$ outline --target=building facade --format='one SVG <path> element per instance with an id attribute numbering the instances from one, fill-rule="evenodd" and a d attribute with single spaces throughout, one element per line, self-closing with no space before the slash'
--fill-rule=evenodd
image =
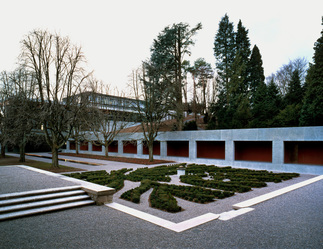
<path id="1" fill-rule="evenodd" d="M 323 174 L 323 126 L 318 127 L 269 128 L 255 129 L 210 130 L 162 132 L 157 136 L 154 148 L 154 158 L 182 162 L 206 164 L 211 164 L 221 166 L 227 166 L 256 169 L 263 169 L 273 171 L 295 172 L 311 174 Z M 143 133 L 120 133 L 116 138 L 109 148 L 110 156 L 119 156 L 141 158 L 148 158 L 148 150 L 143 141 Z M 104 148 L 95 146 L 90 141 L 86 144 L 80 147 L 81 153 L 104 155 Z M 73 141 L 68 141 L 65 152 L 74 152 L 76 144 Z M 89 141 L 92 139 L 89 134 Z"/>

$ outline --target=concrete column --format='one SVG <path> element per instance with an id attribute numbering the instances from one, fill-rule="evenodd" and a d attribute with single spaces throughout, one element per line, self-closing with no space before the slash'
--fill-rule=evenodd
<path id="1" fill-rule="evenodd" d="M 123 154 L 123 142 L 120 138 L 120 140 L 118 140 L 118 154 Z"/>
<path id="2" fill-rule="evenodd" d="M 66 150 L 69 151 L 70 149 L 70 141 L 67 141 L 66 144 Z"/>
<path id="3" fill-rule="evenodd" d="M 160 141 L 160 155 L 163 159 L 163 157 L 167 157 L 167 141 Z"/>
<path id="4" fill-rule="evenodd" d="M 197 153 L 197 148 L 196 141 L 194 140 L 189 140 L 189 158 L 192 159 L 196 159 Z"/>
<path id="5" fill-rule="evenodd" d="M 138 155 L 142 155 L 143 153 L 143 144 L 142 140 L 137 140 L 137 153 Z"/>
<path id="6" fill-rule="evenodd" d="M 273 141 L 272 156 L 272 162 L 275 164 L 283 164 L 284 162 L 284 142 L 282 141 Z"/>
<path id="7" fill-rule="evenodd" d="M 88 152 L 92 152 L 93 150 L 92 146 L 93 146 L 92 142 L 88 142 Z"/>
<path id="8" fill-rule="evenodd" d="M 225 161 L 229 163 L 232 163 L 234 160 L 235 159 L 234 156 L 235 153 L 234 152 L 235 148 L 234 150 L 234 141 L 230 140 L 226 140 L 225 143 Z"/>

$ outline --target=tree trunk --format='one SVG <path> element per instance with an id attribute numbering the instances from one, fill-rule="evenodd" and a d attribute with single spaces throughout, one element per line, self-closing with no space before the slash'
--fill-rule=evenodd
<path id="1" fill-rule="evenodd" d="M 149 142 L 148 144 L 149 154 L 149 161 L 152 162 L 153 162 L 154 158 L 153 160 L 153 142 Z"/>
<path id="2" fill-rule="evenodd" d="M 105 157 L 108 157 L 109 152 L 108 145 L 105 145 Z"/>
<path id="3" fill-rule="evenodd" d="M 25 162 L 25 144 L 20 144 L 19 149 L 20 155 L 19 162 Z"/>
<path id="4" fill-rule="evenodd" d="M 59 168 L 58 157 L 58 150 L 54 145 L 52 148 L 52 168 Z"/>
<path id="5" fill-rule="evenodd" d="M 79 142 L 78 138 L 75 138 L 74 142 L 75 140 L 75 151 L 77 152 L 75 152 L 78 156 L 79 152 Z"/>
<path id="6" fill-rule="evenodd" d="M 1 143 L 1 158 L 5 158 L 5 145 Z"/>

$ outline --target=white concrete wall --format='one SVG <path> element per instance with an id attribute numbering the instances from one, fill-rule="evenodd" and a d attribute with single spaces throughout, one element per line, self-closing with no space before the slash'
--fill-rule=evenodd
<path id="1" fill-rule="evenodd" d="M 315 165 L 293 164 L 284 164 L 284 141 L 323 141 L 323 126 L 319 127 L 304 127 L 282 128 L 250 129 L 217 130 L 203 131 L 187 131 L 161 132 L 156 139 L 161 142 L 161 151 L 160 156 L 153 156 L 157 159 L 163 159 L 181 162 L 212 164 L 222 166 L 227 166 L 247 168 L 258 169 L 264 169 L 272 171 L 278 171 L 295 172 L 313 174 L 323 174 L 323 166 Z M 272 162 L 236 161 L 234 158 L 234 141 L 272 141 Z M 118 135 L 118 153 L 109 153 L 113 156 L 120 156 L 142 158 L 148 158 L 148 155 L 142 155 L 142 143 L 140 142 L 143 138 L 143 133 L 123 133 Z M 197 158 L 196 141 L 225 141 L 225 160 Z M 189 157 L 167 157 L 167 141 L 189 141 Z M 132 139 L 137 140 L 138 144 L 137 154 L 123 154 L 122 141 Z M 102 153 L 88 151 L 87 153 L 105 154 L 103 149 Z M 66 152 L 74 152 L 67 149 Z"/>

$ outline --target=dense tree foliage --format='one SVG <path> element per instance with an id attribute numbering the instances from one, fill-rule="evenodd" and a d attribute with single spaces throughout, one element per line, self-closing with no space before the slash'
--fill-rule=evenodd
<path id="1" fill-rule="evenodd" d="M 307 61 L 303 58 L 298 58 L 281 67 L 278 71 L 269 78 L 268 84 L 265 83 L 263 64 L 259 49 L 255 44 L 250 54 L 250 42 L 248 36 L 248 31 L 242 24 L 240 19 L 235 33 L 233 23 L 229 22 L 229 18 L 226 14 L 221 20 L 219 24 L 219 29 L 215 37 L 214 48 L 214 54 L 216 59 L 217 85 L 217 99 L 210 106 L 211 117 L 208 125 L 208 129 L 233 128 L 264 127 L 273 127 L 322 125 L 323 123 L 323 53 L 323 37 L 321 36 L 315 44 L 313 62 L 307 71 Z"/>
<path id="2" fill-rule="evenodd" d="M 182 99 L 183 97 L 184 75 L 184 67 L 183 67 L 186 55 L 190 55 L 190 47 L 194 44 L 193 37 L 202 27 L 201 22 L 191 29 L 187 23 L 179 23 L 167 27 L 162 31 L 154 41 L 151 50 L 151 56 L 150 61 L 155 70 L 161 72 L 159 78 L 167 83 L 172 89 L 170 96 L 172 103 L 172 108 L 175 112 L 175 118 L 177 122 L 177 129 L 182 131 L 183 125 L 183 112 L 184 112 Z"/>
<path id="3" fill-rule="evenodd" d="M 306 80 L 306 90 L 305 94 L 304 103 L 302 107 L 300 121 L 300 125 L 306 126 L 319 125 L 323 125 L 323 29 L 321 32 L 321 36 L 315 44 L 314 49 L 313 64 L 310 64 L 310 68 L 309 68 Z M 322 19 L 322 26 L 323 24 L 323 17 Z"/>

